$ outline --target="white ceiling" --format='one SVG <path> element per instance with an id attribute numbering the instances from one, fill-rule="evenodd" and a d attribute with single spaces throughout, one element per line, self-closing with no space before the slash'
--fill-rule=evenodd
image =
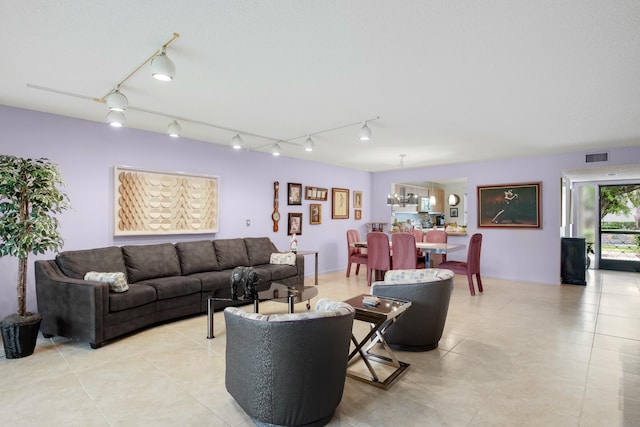
<path id="1" fill-rule="evenodd" d="M 166 51 L 178 69 L 173 83 L 154 81 L 145 66 L 121 87 L 132 106 L 282 140 L 303 136 L 293 141 L 302 145 L 305 135 L 380 116 L 369 124 L 374 136 L 367 144 L 357 140 L 359 124 L 314 136 L 317 150 L 309 154 L 298 145 L 283 144 L 283 155 L 369 171 L 399 169 L 401 154 L 405 154 L 404 168 L 530 155 L 579 151 L 590 152 L 640 144 L 640 2 L 636 0 L 568 1 L 545 0 L 445 1 L 300 1 L 216 1 L 202 0 L 166 1 L 0 0 L 0 103 L 105 123 L 106 105 L 82 97 L 101 98 L 177 32 L 181 36 Z M 228 145 L 233 133 L 183 121 L 183 136 Z M 164 133 L 170 119 L 129 109 L 126 126 Z M 246 145 L 268 152 L 270 141 L 243 135 Z M 26 85 L 46 87 L 69 95 L 31 88 Z"/>

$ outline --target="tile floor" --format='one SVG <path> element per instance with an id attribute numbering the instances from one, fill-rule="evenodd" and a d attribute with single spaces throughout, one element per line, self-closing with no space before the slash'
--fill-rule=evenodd
<path id="1" fill-rule="evenodd" d="M 438 349 L 423 353 L 398 352 L 399 358 L 412 366 L 387 392 L 347 377 L 343 399 L 330 425 L 340 426 L 640 426 L 640 273 L 589 272 L 587 287 L 572 285 L 550 286 L 485 278 L 485 293 L 471 298 L 464 277 L 456 277 L 445 333 Z M 0 419 L 3 426 L 248 426 L 253 425 L 224 389 L 225 335 L 222 313 L 216 313 L 216 339 L 206 340 L 206 316 L 202 315 L 144 330 L 93 351 L 86 343 L 70 342 L 64 338 L 40 339 L 34 355 L 17 361 L 0 358 Z M 366 276 L 345 278 L 343 271 L 320 276 L 319 295 L 341 300 L 367 291 Z M 272 302 L 261 304 L 264 313 L 286 310 L 286 305 Z M 367 328 L 360 321 L 357 328 Z"/>

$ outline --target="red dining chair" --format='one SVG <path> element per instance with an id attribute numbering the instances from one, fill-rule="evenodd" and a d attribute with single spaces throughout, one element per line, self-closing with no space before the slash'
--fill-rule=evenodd
<path id="1" fill-rule="evenodd" d="M 393 270 L 425 268 L 424 262 L 418 262 L 418 258 L 416 244 L 416 239 L 412 233 L 404 232 L 392 234 L 392 249 L 393 253 L 392 260 L 392 268 Z"/>
<path id="2" fill-rule="evenodd" d="M 368 265 L 368 254 L 362 253 L 362 249 L 351 246 L 354 243 L 360 241 L 360 236 L 358 230 L 352 229 L 347 231 L 348 253 L 348 264 L 346 273 L 346 277 L 350 277 L 351 268 L 352 264 L 356 264 L 355 274 L 358 275 L 361 264 Z"/>
<path id="3" fill-rule="evenodd" d="M 373 275 L 376 273 L 376 280 L 381 280 L 385 272 L 391 269 L 391 255 L 390 251 L 389 238 L 387 234 L 382 232 L 369 232 L 367 235 L 367 243 L 368 261 L 367 268 L 368 272 L 367 277 L 369 287 L 371 284 Z"/>
<path id="4" fill-rule="evenodd" d="M 483 292 L 483 290 L 480 273 L 480 258 L 482 239 L 482 234 L 478 233 L 471 236 L 468 251 L 467 262 L 453 261 L 442 262 L 439 266 L 439 268 L 452 270 L 455 274 L 466 274 L 467 276 L 471 296 L 475 295 L 473 276 L 475 273 L 479 292 Z"/>
<path id="5" fill-rule="evenodd" d="M 423 242 L 434 243 L 447 243 L 448 236 L 446 232 L 442 230 L 428 230 L 424 235 Z M 434 260 L 434 256 L 441 258 L 439 263 L 446 262 L 446 254 L 432 254 L 430 258 L 431 260 L 437 261 L 437 258 Z M 438 267 L 438 263 L 437 265 L 435 261 L 433 264 L 434 267 Z"/>

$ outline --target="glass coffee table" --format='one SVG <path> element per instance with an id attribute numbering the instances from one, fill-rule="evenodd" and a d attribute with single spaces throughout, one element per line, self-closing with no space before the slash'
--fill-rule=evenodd
<path id="1" fill-rule="evenodd" d="M 259 313 L 259 303 L 262 301 L 274 301 L 288 304 L 288 313 L 294 313 L 294 305 L 307 300 L 306 306 L 308 310 L 311 308 L 310 300 L 314 297 L 318 295 L 318 290 L 316 286 L 305 286 L 301 288 L 284 284 L 273 282 L 269 289 L 257 292 L 257 299 L 252 300 L 240 298 L 238 299 L 210 297 L 207 298 L 207 320 L 208 324 L 207 333 L 207 339 L 214 339 L 214 301 L 252 301 L 254 306 L 254 313 Z"/>

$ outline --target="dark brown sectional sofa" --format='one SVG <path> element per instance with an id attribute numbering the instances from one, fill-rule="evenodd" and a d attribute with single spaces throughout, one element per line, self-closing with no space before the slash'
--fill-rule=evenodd
<path id="1" fill-rule="evenodd" d="M 278 250 L 268 237 L 195 241 L 145 245 L 116 246 L 94 249 L 62 252 L 53 260 L 40 260 L 35 262 L 36 288 L 38 311 L 43 317 L 40 329 L 46 338 L 56 335 L 89 342 L 92 348 L 98 348 L 107 341 L 147 326 L 189 315 L 206 312 L 207 297 L 231 298 L 230 278 L 232 270 L 238 266 L 252 266 L 260 276 L 259 291 L 268 289 L 272 281 L 302 288 L 304 284 L 304 262 L 302 254 L 296 256 L 296 266 L 270 264 L 270 255 Z M 88 271 L 124 273 L 130 288 L 121 294 L 109 290 L 109 283 L 83 280 Z M 219 310 L 229 305 L 237 305 L 238 302 L 216 301 L 215 309 Z"/>

